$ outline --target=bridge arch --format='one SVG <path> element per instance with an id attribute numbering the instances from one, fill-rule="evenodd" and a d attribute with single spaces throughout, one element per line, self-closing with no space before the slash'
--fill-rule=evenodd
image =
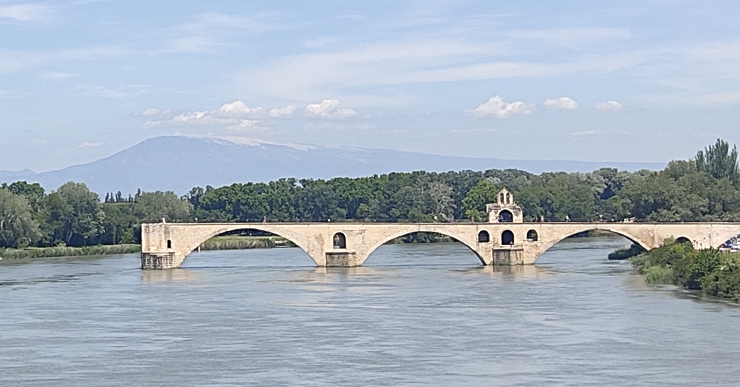
<path id="1" fill-rule="evenodd" d="M 566 233 L 558 235 L 554 237 L 550 236 L 540 236 L 540 244 L 532 263 L 536 262 L 539 257 L 553 246 L 562 241 L 577 234 L 594 230 L 605 231 L 624 237 L 645 250 L 650 250 L 651 246 L 648 241 L 644 241 L 632 234 L 619 229 L 616 227 L 610 227 L 603 224 L 599 224 L 597 225 L 586 225 L 582 227 L 573 228 Z"/>
<path id="2" fill-rule="evenodd" d="M 272 234 L 286 239 L 305 252 L 308 256 L 315 264 L 320 265 L 316 258 L 310 255 L 308 248 L 301 239 L 294 237 L 267 225 L 264 226 L 251 224 L 247 225 L 235 225 L 225 226 L 215 230 L 209 230 L 191 240 L 191 243 L 183 246 L 177 246 L 171 247 L 183 253 L 182 262 L 196 249 L 207 240 L 216 236 L 230 232 L 244 230 L 254 230 Z"/>
<path id="3" fill-rule="evenodd" d="M 391 234 L 381 239 L 377 242 L 369 247 L 364 253 L 364 259 L 358 264 L 362 265 L 368 259 L 371 254 L 381 246 L 394 239 L 418 232 L 433 233 L 443 235 L 451 238 L 462 244 L 472 251 L 481 262 L 484 265 L 488 264 L 477 248 L 478 233 L 473 234 L 475 239 L 469 240 L 470 235 L 462 235 L 432 228 L 416 228 L 399 231 Z"/>

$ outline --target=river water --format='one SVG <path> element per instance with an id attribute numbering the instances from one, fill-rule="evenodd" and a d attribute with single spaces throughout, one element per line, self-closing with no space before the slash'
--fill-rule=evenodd
<path id="1" fill-rule="evenodd" d="M 626 240 L 600 237 L 564 240 L 543 255 L 534 267 L 482 268 L 474 254 L 458 243 L 381 246 L 361 268 L 315 268 L 302 250 L 291 248 L 192 253 L 180 270 L 141 272 L 137 255 L 84 258 L 62 258 L 0 263 L 0 386 L 12 386 L 255 385 L 280 386 L 442 385 L 449 386 L 615 385 L 732 386 L 740 384 L 740 308 L 668 286 L 647 286 L 626 262 L 610 262 L 604 257 Z"/>

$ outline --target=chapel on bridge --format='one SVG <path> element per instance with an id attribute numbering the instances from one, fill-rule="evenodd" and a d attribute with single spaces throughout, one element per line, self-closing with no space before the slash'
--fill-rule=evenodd
<path id="1" fill-rule="evenodd" d="M 488 215 L 488 223 L 523 223 L 523 212 L 520 206 L 515 203 L 513 195 L 504 187 L 498 194 L 496 203 L 486 204 L 486 211 Z"/>

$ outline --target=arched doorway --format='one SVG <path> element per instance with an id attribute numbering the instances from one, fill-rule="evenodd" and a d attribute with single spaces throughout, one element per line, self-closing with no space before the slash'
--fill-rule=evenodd
<path id="1" fill-rule="evenodd" d="M 333 248 L 336 249 L 345 249 L 347 248 L 346 237 L 343 233 L 339 232 L 334 235 L 333 240 Z"/>
<path id="2" fill-rule="evenodd" d="M 498 222 L 501 223 L 509 223 L 513 222 L 513 215 L 510 211 L 506 210 L 504 210 L 499 213 L 498 218 Z"/>
<path id="3" fill-rule="evenodd" d="M 481 243 L 486 243 L 490 242 L 490 235 L 488 231 L 484 230 L 483 230 L 479 232 L 478 237 L 478 242 Z"/>
<path id="4" fill-rule="evenodd" d="M 502 233 L 501 238 L 501 244 L 504 245 L 513 245 L 515 242 L 515 240 L 513 232 L 509 230 L 507 230 Z"/>
<path id="5" fill-rule="evenodd" d="M 536 230 L 532 229 L 527 232 L 527 240 L 530 241 L 538 241 L 538 234 Z"/>

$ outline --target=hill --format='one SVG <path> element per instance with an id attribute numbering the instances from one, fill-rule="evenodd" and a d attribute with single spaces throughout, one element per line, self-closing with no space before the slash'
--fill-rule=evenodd
<path id="1" fill-rule="evenodd" d="M 239 182 L 276 180 L 285 177 L 308 178 L 356 177 L 393 172 L 405 172 L 420 170 L 441 172 L 455 170 L 521 169 L 537 174 L 547 171 L 588 172 L 604 167 L 610 167 L 632 171 L 642 169 L 658 170 L 666 166 L 661 163 L 595 162 L 557 160 L 512 160 L 458 157 L 379 149 L 347 148 L 277 143 L 239 138 L 200 138 L 177 136 L 164 136 L 149 139 L 101 160 L 53 171 L 38 173 L 28 170 L 14 172 L 0 171 L 0 182 L 26 181 L 40 183 L 48 192 L 68 181 L 84 182 L 94 191 L 103 196 L 108 192 L 134 193 L 138 188 L 143 191 L 170 190 L 182 195 L 193 187 L 210 185 L 216 187 Z"/>

